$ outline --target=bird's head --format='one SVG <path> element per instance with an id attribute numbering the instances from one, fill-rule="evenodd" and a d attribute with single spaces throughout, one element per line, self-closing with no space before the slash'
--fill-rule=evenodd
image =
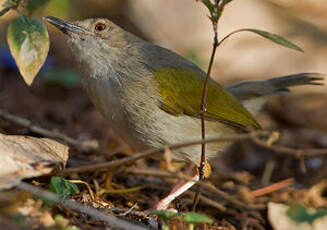
<path id="1" fill-rule="evenodd" d="M 131 35 L 109 20 L 104 18 L 93 18 L 72 22 L 67 22 L 51 16 L 48 16 L 43 18 L 48 22 L 55 26 L 68 36 L 68 40 L 73 52 L 73 54 L 77 60 L 84 64 L 91 65 L 99 65 L 98 67 L 94 66 L 94 68 L 100 68 L 100 66 L 110 66 L 110 62 L 117 60 L 122 58 L 126 52 L 126 50 L 130 45 L 132 39 Z"/>

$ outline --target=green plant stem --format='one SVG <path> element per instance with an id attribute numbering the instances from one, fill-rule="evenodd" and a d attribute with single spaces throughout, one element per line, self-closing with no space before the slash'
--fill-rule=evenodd
<path id="1" fill-rule="evenodd" d="M 233 31 L 228 34 L 222 39 L 221 40 L 219 43 L 219 46 L 228 39 L 228 38 L 237 33 L 244 32 L 250 32 L 246 29 L 239 29 L 234 31 Z"/>
<path id="2" fill-rule="evenodd" d="M 202 139 L 205 139 L 205 122 L 206 104 L 206 100 L 208 88 L 208 84 L 210 77 L 210 75 L 212 68 L 216 50 L 219 44 L 218 39 L 217 26 L 217 22 L 219 21 L 213 21 L 213 26 L 214 36 L 213 47 L 210 60 L 204 85 L 203 93 L 201 103 L 201 109 L 200 107 L 201 115 L 201 135 Z M 201 161 L 199 169 L 199 180 L 203 180 L 204 174 L 204 170 L 206 159 L 206 144 L 202 142 L 201 149 Z M 195 211 L 197 204 L 199 200 L 200 190 L 200 186 L 198 186 L 195 197 L 194 198 L 192 207 L 192 211 Z M 219 2 L 219 0 L 216 0 L 215 8 L 213 17 L 214 16 L 218 14 Z"/>

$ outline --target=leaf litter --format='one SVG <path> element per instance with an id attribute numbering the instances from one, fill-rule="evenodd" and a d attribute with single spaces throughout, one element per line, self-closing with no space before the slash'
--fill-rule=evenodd
<path id="1" fill-rule="evenodd" d="M 306 163 L 308 173 L 303 176 L 297 159 L 276 154 L 269 149 L 265 149 L 248 141 L 243 141 L 230 149 L 228 155 L 223 154 L 213 167 L 218 168 L 208 182 L 220 189 L 247 206 L 258 206 L 258 208 L 243 208 L 236 206 L 210 190 L 204 189 L 202 194 L 206 199 L 201 200 L 198 212 L 204 214 L 214 220 L 215 224 L 196 224 L 196 229 L 267 229 L 271 227 L 266 213 L 269 201 L 279 204 L 290 205 L 294 202 L 300 202 L 308 207 L 316 208 L 325 205 L 326 200 L 324 196 L 325 186 L 322 180 L 325 175 L 323 169 L 326 160 L 324 156 L 318 157 L 320 164 L 312 167 L 310 158 Z M 78 192 L 71 194 L 70 198 L 87 206 L 95 208 L 105 213 L 120 216 L 136 223 L 141 223 L 148 227 L 159 226 L 161 222 L 148 215 L 146 211 L 169 191 L 177 181 L 178 177 L 168 175 L 178 175 L 179 170 L 162 174 L 150 174 L 154 168 L 158 173 L 166 169 L 159 170 L 160 162 L 155 159 L 142 159 L 131 164 L 111 169 L 111 172 L 93 172 L 73 173 L 62 178 L 70 181 L 78 187 Z M 41 87 L 33 90 L 33 94 L 21 84 L 13 83 L 18 78 L 14 77 L 6 82 L 6 86 L 0 93 L 0 97 L 6 95 L 11 98 L 26 98 L 26 101 L 8 102 L 4 101 L 3 108 L 15 114 L 29 119 L 40 126 L 50 129 L 59 128 L 61 132 L 73 137 L 79 139 L 82 132 L 91 138 L 99 140 L 100 147 L 109 152 L 116 149 L 115 138 L 115 134 L 111 132 L 104 122 L 91 105 L 86 96 L 80 93 L 79 89 L 64 89 L 57 86 L 51 86 L 52 94 L 65 98 L 65 104 L 56 97 L 48 98 L 49 86 L 39 81 Z M 58 204 L 49 206 L 43 201 L 33 197 L 25 200 L 41 212 L 46 207 L 48 214 L 41 218 L 26 218 L 24 223 L 32 223 L 36 227 L 46 226 L 54 221 L 56 216 L 60 215 L 69 221 L 68 226 L 75 226 L 82 229 L 105 228 L 104 222 L 96 220 Z M 269 118 L 274 126 L 278 125 L 281 132 L 281 138 L 276 142 L 292 147 L 323 148 L 327 147 L 324 142 L 317 142 L 312 133 L 307 137 L 308 132 L 299 132 L 297 127 L 293 127 L 286 122 L 293 116 L 290 111 L 285 111 L 283 124 L 272 116 Z M 71 148 L 66 168 L 106 161 L 118 160 L 127 157 L 124 153 L 119 153 L 103 156 L 91 151 L 87 152 Z M 288 178 L 295 178 L 291 186 L 280 189 L 269 188 L 261 191 L 266 186 L 260 183 L 265 164 L 269 159 L 275 159 L 275 167 L 268 181 L 271 186 Z M 8 134 L 21 134 L 39 137 L 36 133 L 13 123 L 0 120 L 0 132 Z M 181 213 L 189 213 L 194 193 L 190 190 L 171 205 Z M 26 181 L 47 190 L 51 182 L 51 176 L 34 177 Z M 188 224 L 179 219 L 173 219 L 168 222 L 171 229 L 188 229 Z M 272 102 L 267 108 L 274 114 L 276 110 L 282 116 L 279 103 L 286 103 L 283 98 Z M 294 107 L 293 113 L 297 113 L 301 107 L 293 103 L 302 103 L 290 97 L 290 106 Z M 176 167 L 170 160 L 169 151 L 166 151 L 166 157 L 162 161 L 168 163 L 170 169 Z M 213 205 L 213 201 L 226 207 L 227 212 L 222 212 Z M 24 216 L 30 217 L 34 215 L 25 212 Z M 222 170 L 221 161 L 228 170 Z M 107 146 L 115 146 L 111 149 L 106 150 Z M 319 124 L 324 127 L 324 119 Z M 53 108 L 49 117 L 49 108 Z M 84 116 L 75 116 L 82 113 Z M 249 167 L 249 158 L 252 163 Z M 302 140 L 293 142 L 289 140 Z M 48 166 L 39 165 L 40 168 Z M 53 170 L 51 167 L 47 173 Z M 312 178 L 311 181 L 305 178 Z"/>

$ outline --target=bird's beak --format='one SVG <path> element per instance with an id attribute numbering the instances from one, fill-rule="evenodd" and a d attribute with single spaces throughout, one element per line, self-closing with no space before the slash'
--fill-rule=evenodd
<path id="1" fill-rule="evenodd" d="M 75 34 L 90 34 L 90 32 L 84 28 L 73 24 L 68 22 L 66 22 L 58 18 L 50 16 L 45 16 L 47 17 L 43 17 L 43 19 L 55 26 L 59 29 L 66 34 L 74 33 Z"/>

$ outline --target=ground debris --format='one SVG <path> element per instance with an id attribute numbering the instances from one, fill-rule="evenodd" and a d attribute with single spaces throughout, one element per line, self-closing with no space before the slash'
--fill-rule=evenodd
<path id="1" fill-rule="evenodd" d="M 13 186 L 21 180 L 27 178 L 39 176 L 50 173 L 54 168 L 65 165 L 68 159 L 68 147 L 53 140 L 46 138 L 38 138 L 26 136 L 10 135 L 5 135 L 0 133 L 0 189 L 7 189 Z"/>

